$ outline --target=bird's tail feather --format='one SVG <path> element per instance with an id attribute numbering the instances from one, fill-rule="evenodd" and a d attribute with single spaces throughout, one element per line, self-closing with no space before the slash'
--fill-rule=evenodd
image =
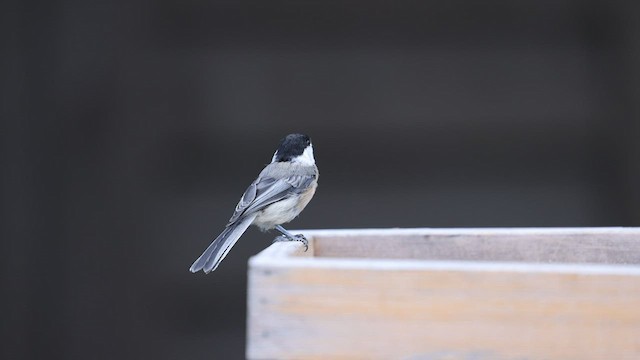
<path id="1" fill-rule="evenodd" d="M 243 219 L 242 221 L 229 225 L 209 246 L 203 253 L 193 264 L 189 270 L 193 273 L 202 270 L 206 273 L 208 273 L 216 269 L 220 263 L 225 257 L 231 248 L 252 223 L 256 215 L 252 215 Z"/>

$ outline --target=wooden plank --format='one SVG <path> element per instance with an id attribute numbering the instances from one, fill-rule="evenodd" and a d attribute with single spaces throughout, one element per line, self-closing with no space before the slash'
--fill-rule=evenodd
<path id="1" fill-rule="evenodd" d="M 345 259 L 317 257 L 321 242 L 341 231 L 314 231 L 305 233 L 311 236 L 316 258 L 302 252 L 299 243 L 277 243 L 250 260 L 248 334 L 247 356 L 252 359 L 477 359 L 640 359 L 640 265 L 554 264 L 540 263 L 400 260 L 388 259 Z M 412 236 L 433 229 L 418 229 L 409 231 L 389 230 L 381 233 Z M 349 242 L 361 241 L 351 230 Z M 359 234 L 370 239 L 372 230 L 364 230 Z M 632 246 L 637 246 L 640 239 L 629 240 Z M 626 236 L 635 231 L 622 231 Z"/>
<path id="2" fill-rule="evenodd" d="M 592 228 L 564 229 L 412 229 L 405 231 L 394 229 L 379 231 L 324 231 L 309 232 L 316 240 L 315 254 L 319 257 L 416 259 L 427 260 L 513 261 L 556 263 L 640 264 L 640 230 L 632 228 Z"/>

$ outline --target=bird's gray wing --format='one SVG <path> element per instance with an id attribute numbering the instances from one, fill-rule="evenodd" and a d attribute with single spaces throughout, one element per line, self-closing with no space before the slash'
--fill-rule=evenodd
<path id="1" fill-rule="evenodd" d="M 229 221 L 229 225 L 235 223 L 244 214 L 250 214 L 258 211 L 273 203 L 283 199 L 291 195 L 305 190 L 312 182 L 315 177 L 308 175 L 293 175 L 285 178 L 278 179 L 270 177 L 260 177 L 251 184 L 245 192 L 236 207 L 234 213 Z"/>
<path id="2" fill-rule="evenodd" d="M 225 229 L 209 246 L 204 252 L 193 264 L 190 269 L 191 272 L 196 272 L 202 270 L 206 273 L 215 270 L 227 254 L 231 248 L 251 224 L 257 215 L 258 211 L 273 203 L 283 199 L 295 193 L 303 191 L 312 183 L 314 176 L 304 175 L 294 175 L 285 178 L 279 179 L 267 176 L 256 179 L 244 193 Z"/>

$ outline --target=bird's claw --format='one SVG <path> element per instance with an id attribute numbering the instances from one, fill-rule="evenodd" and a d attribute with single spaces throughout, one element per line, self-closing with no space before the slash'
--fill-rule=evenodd
<path id="1" fill-rule="evenodd" d="M 305 236 L 301 234 L 297 234 L 296 236 L 295 234 L 295 241 L 297 241 L 302 242 L 305 247 L 304 253 L 308 251 L 308 241 Z"/>
<path id="2" fill-rule="evenodd" d="M 305 247 L 305 253 L 308 249 L 308 241 L 304 235 L 300 234 L 295 234 L 293 238 L 282 235 L 281 235 L 275 238 L 272 243 L 274 243 L 284 241 L 297 241 L 302 242 Z"/>

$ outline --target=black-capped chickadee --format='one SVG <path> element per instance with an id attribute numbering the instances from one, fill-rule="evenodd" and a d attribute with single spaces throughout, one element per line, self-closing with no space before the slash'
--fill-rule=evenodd
<path id="1" fill-rule="evenodd" d="M 282 140 L 270 163 L 262 171 L 244 193 L 226 227 L 222 233 L 215 239 L 198 259 L 191 266 L 190 271 L 194 273 L 201 270 L 208 273 L 216 269 L 232 247 L 251 224 L 255 225 L 264 231 L 274 229 L 278 230 L 283 236 L 276 240 L 301 241 L 307 246 L 307 241 L 302 234 L 293 235 L 280 225 L 289 222 L 299 215 L 312 198 L 315 192 L 319 175 L 318 169 L 315 163 L 311 141 L 308 136 L 301 134 L 289 134 Z"/>

